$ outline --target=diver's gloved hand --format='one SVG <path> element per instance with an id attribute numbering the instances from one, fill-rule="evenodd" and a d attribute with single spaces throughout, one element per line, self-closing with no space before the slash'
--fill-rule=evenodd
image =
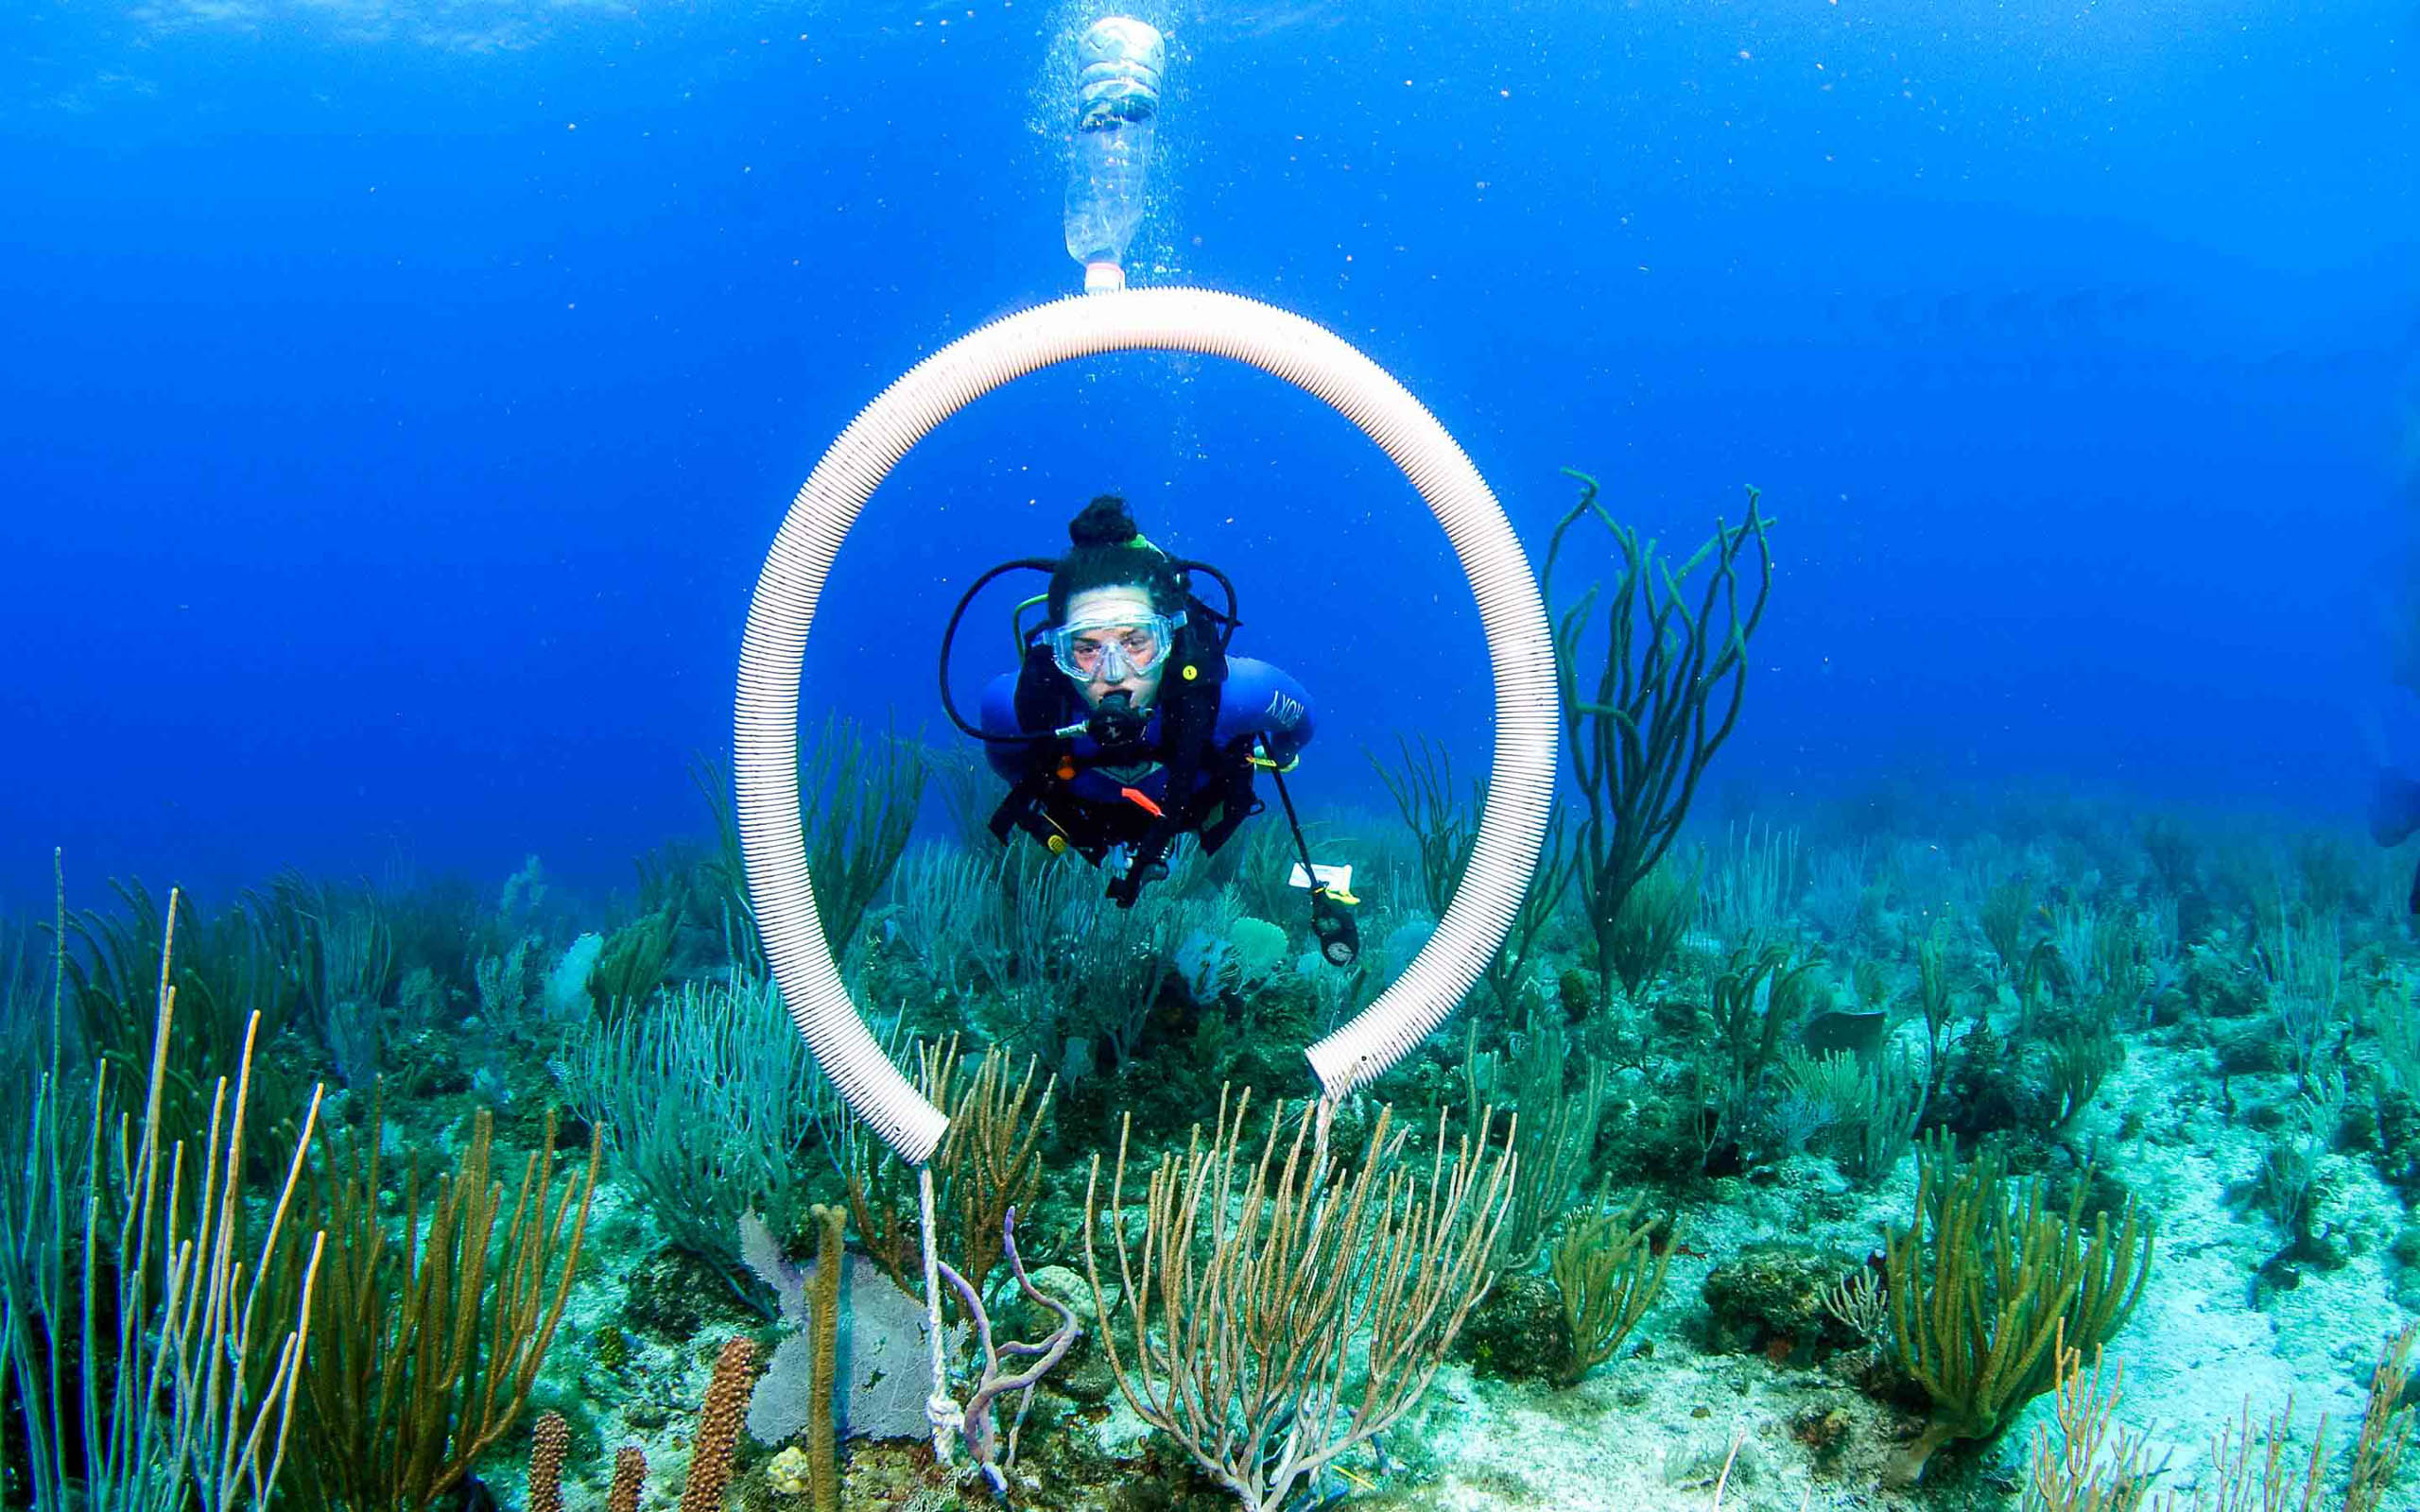
<path id="1" fill-rule="evenodd" d="M 1155 833 L 1143 840 L 1131 860 L 1110 883 L 1106 895 L 1119 908 L 1132 908 L 1144 885 L 1166 878 L 1169 869 L 1164 858 L 1172 838 Z"/>
<path id="2" fill-rule="evenodd" d="M 1318 887 L 1311 892 L 1312 931 L 1320 942 L 1322 955 L 1330 964 L 1341 967 L 1352 966 L 1357 958 L 1359 940 L 1357 920 L 1345 906 L 1331 896 L 1325 887 Z"/>
<path id="3" fill-rule="evenodd" d="M 1146 862 L 1138 861 L 1110 884 L 1107 896 L 1120 908 L 1132 908 L 1136 902 L 1141 888 L 1149 883 L 1164 879 L 1168 873 L 1168 868 L 1164 862 L 1156 861 Z"/>
<path id="4" fill-rule="evenodd" d="M 1149 874 L 1139 867 L 1131 868 L 1112 881 L 1107 889 L 1107 897 L 1120 909 L 1130 909 L 1135 905 L 1141 888 L 1147 882 L 1166 874 L 1165 867 L 1155 868 Z"/>

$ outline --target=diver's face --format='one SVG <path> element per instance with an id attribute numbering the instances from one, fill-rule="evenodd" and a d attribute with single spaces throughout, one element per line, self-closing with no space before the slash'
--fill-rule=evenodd
<path id="1" fill-rule="evenodd" d="M 1122 627 L 1141 627 L 1155 614 L 1149 593 L 1141 585 L 1111 585 L 1080 592 L 1069 598 L 1065 623 L 1071 626 L 1098 627 L 1105 636 Z M 1147 669 L 1134 670 L 1123 657 L 1104 657 L 1101 670 L 1077 683 L 1089 707 L 1098 708 L 1112 692 L 1129 693 L 1132 705 L 1138 710 L 1150 708 L 1155 698 L 1167 661 L 1164 650 Z M 1125 674 L 1112 680 L 1103 674 L 1115 670 Z"/>

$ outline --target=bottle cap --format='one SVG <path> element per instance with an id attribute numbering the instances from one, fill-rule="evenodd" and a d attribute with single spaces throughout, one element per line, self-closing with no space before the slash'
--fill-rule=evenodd
<path id="1" fill-rule="evenodd" d="M 1115 262 L 1103 260 L 1086 263 L 1084 273 L 1084 292 L 1092 294 L 1122 291 L 1127 284 L 1121 266 Z"/>

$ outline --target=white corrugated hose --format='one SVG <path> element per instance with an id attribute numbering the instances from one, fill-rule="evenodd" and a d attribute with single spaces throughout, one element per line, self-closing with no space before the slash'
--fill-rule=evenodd
<path id="1" fill-rule="evenodd" d="M 1050 364 L 1120 351 L 1156 350 L 1224 356 L 1250 364 L 1321 399 L 1369 435 L 1431 507 L 1468 575 L 1490 650 L 1495 689 L 1495 743 L 1487 799 L 1465 875 L 1445 915 L 1413 962 L 1366 1010 L 1306 1051 L 1313 1071 L 1330 1102 L 1366 1086 L 1445 1019 L 1476 981 L 1509 929 L 1533 871 L 1547 819 L 1557 757 L 1557 686 L 1548 621 L 1525 554 L 1487 484 L 1452 437 L 1404 387 L 1342 338 L 1291 313 L 1235 295 L 1187 288 L 1157 288 L 1066 299 L 984 325 L 926 358 L 883 391 L 837 438 L 796 496 L 768 557 L 746 622 L 735 719 L 736 811 L 752 898 L 768 957 L 791 1016 L 852 1108 L 902 1158 L 922 1166 L 939 1144 L 947 1121 L 894 1067 L 865 1024 L 826 947 L 814 901 L 799 815 L 798 708 L 804 648 L 828 572 L 857 513 L 900 457 L 945 419 L 982 395 Z"/>

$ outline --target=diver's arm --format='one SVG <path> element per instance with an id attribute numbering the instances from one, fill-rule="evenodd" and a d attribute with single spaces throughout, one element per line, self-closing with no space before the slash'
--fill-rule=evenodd
<path id="1" fill-rule="evenodd" d="M 1213 744 L 1224 750 L 1242 738 L 1257 734 L 1270 758 L 1282 764 L 1288 761 L 1309 742 L 1315 727 L 1315 713 L 1308 692 L 1290 674 L 1268 662 L 1246 657 L 1230 657 Z"/>
<path id="2" fill-rule="evenodd" d="M 986 686 L 980 703 L 980 726 L 987 734 L 1005 735 L 1022 732 L 1014 701 L 1019 674 L 1012 672 L 1002 674 Z M 990 740 L 983 742 L 986 758 L 996 774 L 1012 782 L 1025 777 L 1034 742 L 1012 740 Z"/>

